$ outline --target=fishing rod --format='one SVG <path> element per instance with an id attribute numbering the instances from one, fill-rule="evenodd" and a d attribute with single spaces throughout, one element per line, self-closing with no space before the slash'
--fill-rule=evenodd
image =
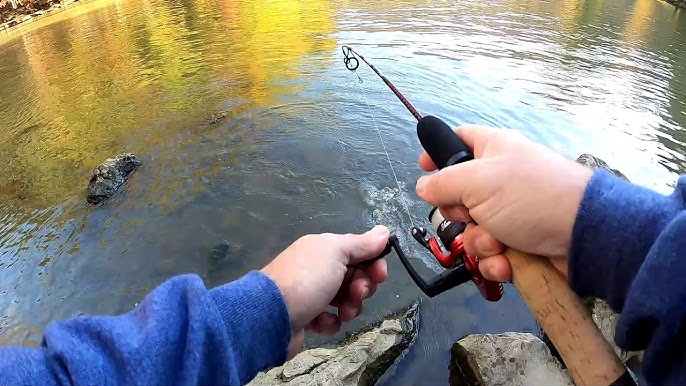
<path id="1" fill-rule="evenodd" d="M 366 63 L 384 82 L 405 106 L 409 111 L 418 121 L 422 119 L 422 115 L 418 111 L 404 95 L 373 65 L 363 56 L 355 51 L 349 46 L 342 46 L 342 50 L 344 55 L 344 62 L 348 70 L 355 71 L 359 66 L 359 62 L 355 56 L 356 55 Z"/>
<path id="2" fill-rule="evenodd" d="M 566 279 L 547 259 L 509 248 L 504 253 L 512 268 L 512 282 L 560 354 L 576 385 L 635 385 L 634 380 L 590 317 L 586 307 L 568 285 Z M 412 226 L 411 233 L 414 239 L 431 253 L 446 270 L 427 282 L 415 270 L 400 245 L 397 236 L 391 235 L 385 249 L 377 259 L 395 251 L 404 267 L 417 286 L 430 298 L 471 280 L 476 284 L 485 299 L 497 302 L 502 296 L 503 284 L 485 280 L 478 269 L 478 259 L 465 253 L 463 235 L 466 223 L 447 221 L 435 207 L 430 210 L 428 218 L 438 236 L 427 237 L 426 228 Z M 471 151 L 446 123 L 434 116 L 422 116 L 403 94 L 365 58 L 349 46 L 343 46 L 344 62 L 348 70 L 355 72 L 359 66 L 358 57 L 368 65 L 384 82 L 417 120 L 417 134 L 422 146 L 437 167 L 441 169 L 474 159 Z M 374 121 L 399 190 L 401 189 L 380 132 L 372 113 Z M 442 251 L 441 244 L 448 250 L 447 255 Z"/>
<path id="3" fill-rule="evenodd" d="M 384 256 L 394 249 L 404 267 L 414 282 L 427 296 L 432 297 L 469 281 L 474 282 L 484 298 L 490 301 L 498 301 L 502 297 L 503 291 L 502 283 L 486 280 L 478 269 L 478 260 L 465 252 L 463 238 L 467 223 L 449 221 L 443 218 L 439 210 L 435 207 L 429 212 L 429 220 L 438 236 L 427 237 L 427 229 L 413 225 L 410 233 L 419 244 L 430 252 L 445 271 L 427 281 L 422 278 L 413 266 L 400 246 L 397 236 L 392 235 L 385 250 L 377 259 Z M 343 46 L 344 62 L 348 70 L 355 71 L 360 67 L 356 56 L 366 63 L 384 82 L 418 121 L 418 134 L 424 147 L 433 149 L 431 153 L 437 155 L 447 153 L 441 149 L 459 149 L 445 159 L 441 155 L 441 161 L 435 165 L 451 164 L 471 159 L 469 150 L 444 122 L 437 118 L 430 116 L 423 117 L 407 98 L 374 66 L 364 57 L 348 46 Z M 380 131 L 373 117 L 374 125 L 378 133 L 399 191 L 402 191 Z M 401 200 L 411 221 L 412 217 L 407 204 L 401 194 Z M 443 250 L 442 245 L 446 248 L 447 254 Z M 454 154 L 458 158 L 450 159 Z"/>

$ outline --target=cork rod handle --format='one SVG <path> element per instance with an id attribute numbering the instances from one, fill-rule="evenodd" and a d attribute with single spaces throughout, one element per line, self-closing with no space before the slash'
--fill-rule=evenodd
<path id="1" fill-rule="evenodd" d="M 626 370 L 610 345 L 605 339 L 593 321 L 581 300 L 568 285 L 566 279 L 547 259 L 508 248 L 505 254 L 512 268 L 512 281 L 526 303 L 560 354 L 567 367 L 572 378 L 576 385 L 608 385 L 617 384 L 618 380 L 627 378 Z"/>

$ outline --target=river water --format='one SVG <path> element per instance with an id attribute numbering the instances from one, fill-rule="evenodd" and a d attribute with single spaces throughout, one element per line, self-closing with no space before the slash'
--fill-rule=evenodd
<path id="1" fill-rule="evenodd" d="M 413 223 L 426 225 L 427 207 L 414 195 L 414 184 L 420 172 L 415 162 L 420 151 L 412 117 L 364 64 L 358 71 L 362 84 L 342 64 L 341 44 L 352 44 L 394 82 L 422 112 L 440 116 L 453 125 L 469 122 L 515 128 L 571 158 L 585 152 L 599 156 L 637 183 L 668 193 L 684 167 L 686 132 L 686 13 L 657 0 L 536 1 L 532 0 L 350 2 L 310 0 L 95 0 L 0 36 L 0 270 L 0 330 L 3 344 L 36 345 L 47 322 L 84 314 L 114 314 L 128 311 L 151 289 L 174 274 L 197 273 L 213 286 L 262 266 L 297 237 L 312 232 L 359 232 L 379 222 L 406 236 L 410 223 L 400 200 L 408 200 Z M 487 304 L 470 283 L 434 299 L 423 300 L 420 338 L 387 380 L 389 384 L 446 384 L 450 344 L 469 332 L 537 331 L 536 324 L 516 292 L 508 285 L 503 301 Z M 84 193 L 92 166 L 120 152 L 135 152 L 144 163 L 115 198 L 98 207 L 86 205 Z M 389 259 L 390 279 L 368 303 L 364 314 L 335 338 L 309 337 L 308 346 L 330 341 L 409 303 L 420 295 L 397 260 Z M 397 188 L 372 121 L 377 121 L 403 188 Z M 414 246 L 415 263 L 428 275 L 437 266 Z M 227 116 L 210 125 L 212 113 Z"/>

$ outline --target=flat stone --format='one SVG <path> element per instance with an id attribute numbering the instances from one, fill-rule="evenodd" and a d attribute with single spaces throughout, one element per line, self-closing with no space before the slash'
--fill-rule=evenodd
<path id="1" fill-rule="evenodd" d="M 573 383 L 568 373 L 552 354 L 544 342 L 533 334 L 527 333 L 505 333 L 501 334 L 476 334 L 467 336 L 454 344 L 451 351 L 450 376 L 450 385 L 557 385 L 572 386 Z"/>

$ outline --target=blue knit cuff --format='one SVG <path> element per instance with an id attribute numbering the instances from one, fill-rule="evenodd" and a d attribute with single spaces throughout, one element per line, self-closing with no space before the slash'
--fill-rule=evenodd
<path id="1" fill-rule="evenodd" d="M 615 311 L 621 310 L 627 292 L 642 263 L 661 230 L 677 215 L 680 205 L 677 195 L 666 196 L 649 189 L 633 184 L 602 169 L 596 169 L 585 192 L 578 212 L 573 230 L 569 259 L 569 279 L 571 287 L 581 296 L 594 296 L 606 299 Z"/>
<path id="2" fill-rule="evenodd" d="M 214 300 L 226 326 L 227 332 L 238 355 L 238 370 L 242 383 L 248 383 L 257 372 L 285 363 L 287 355 L 287 349 L 291 338 L 290 321 L 285 302 L 279 289 L 271 279 L 260 271 L 252 271 L 242 278 L 210 290 L 210 295 Z"/>

